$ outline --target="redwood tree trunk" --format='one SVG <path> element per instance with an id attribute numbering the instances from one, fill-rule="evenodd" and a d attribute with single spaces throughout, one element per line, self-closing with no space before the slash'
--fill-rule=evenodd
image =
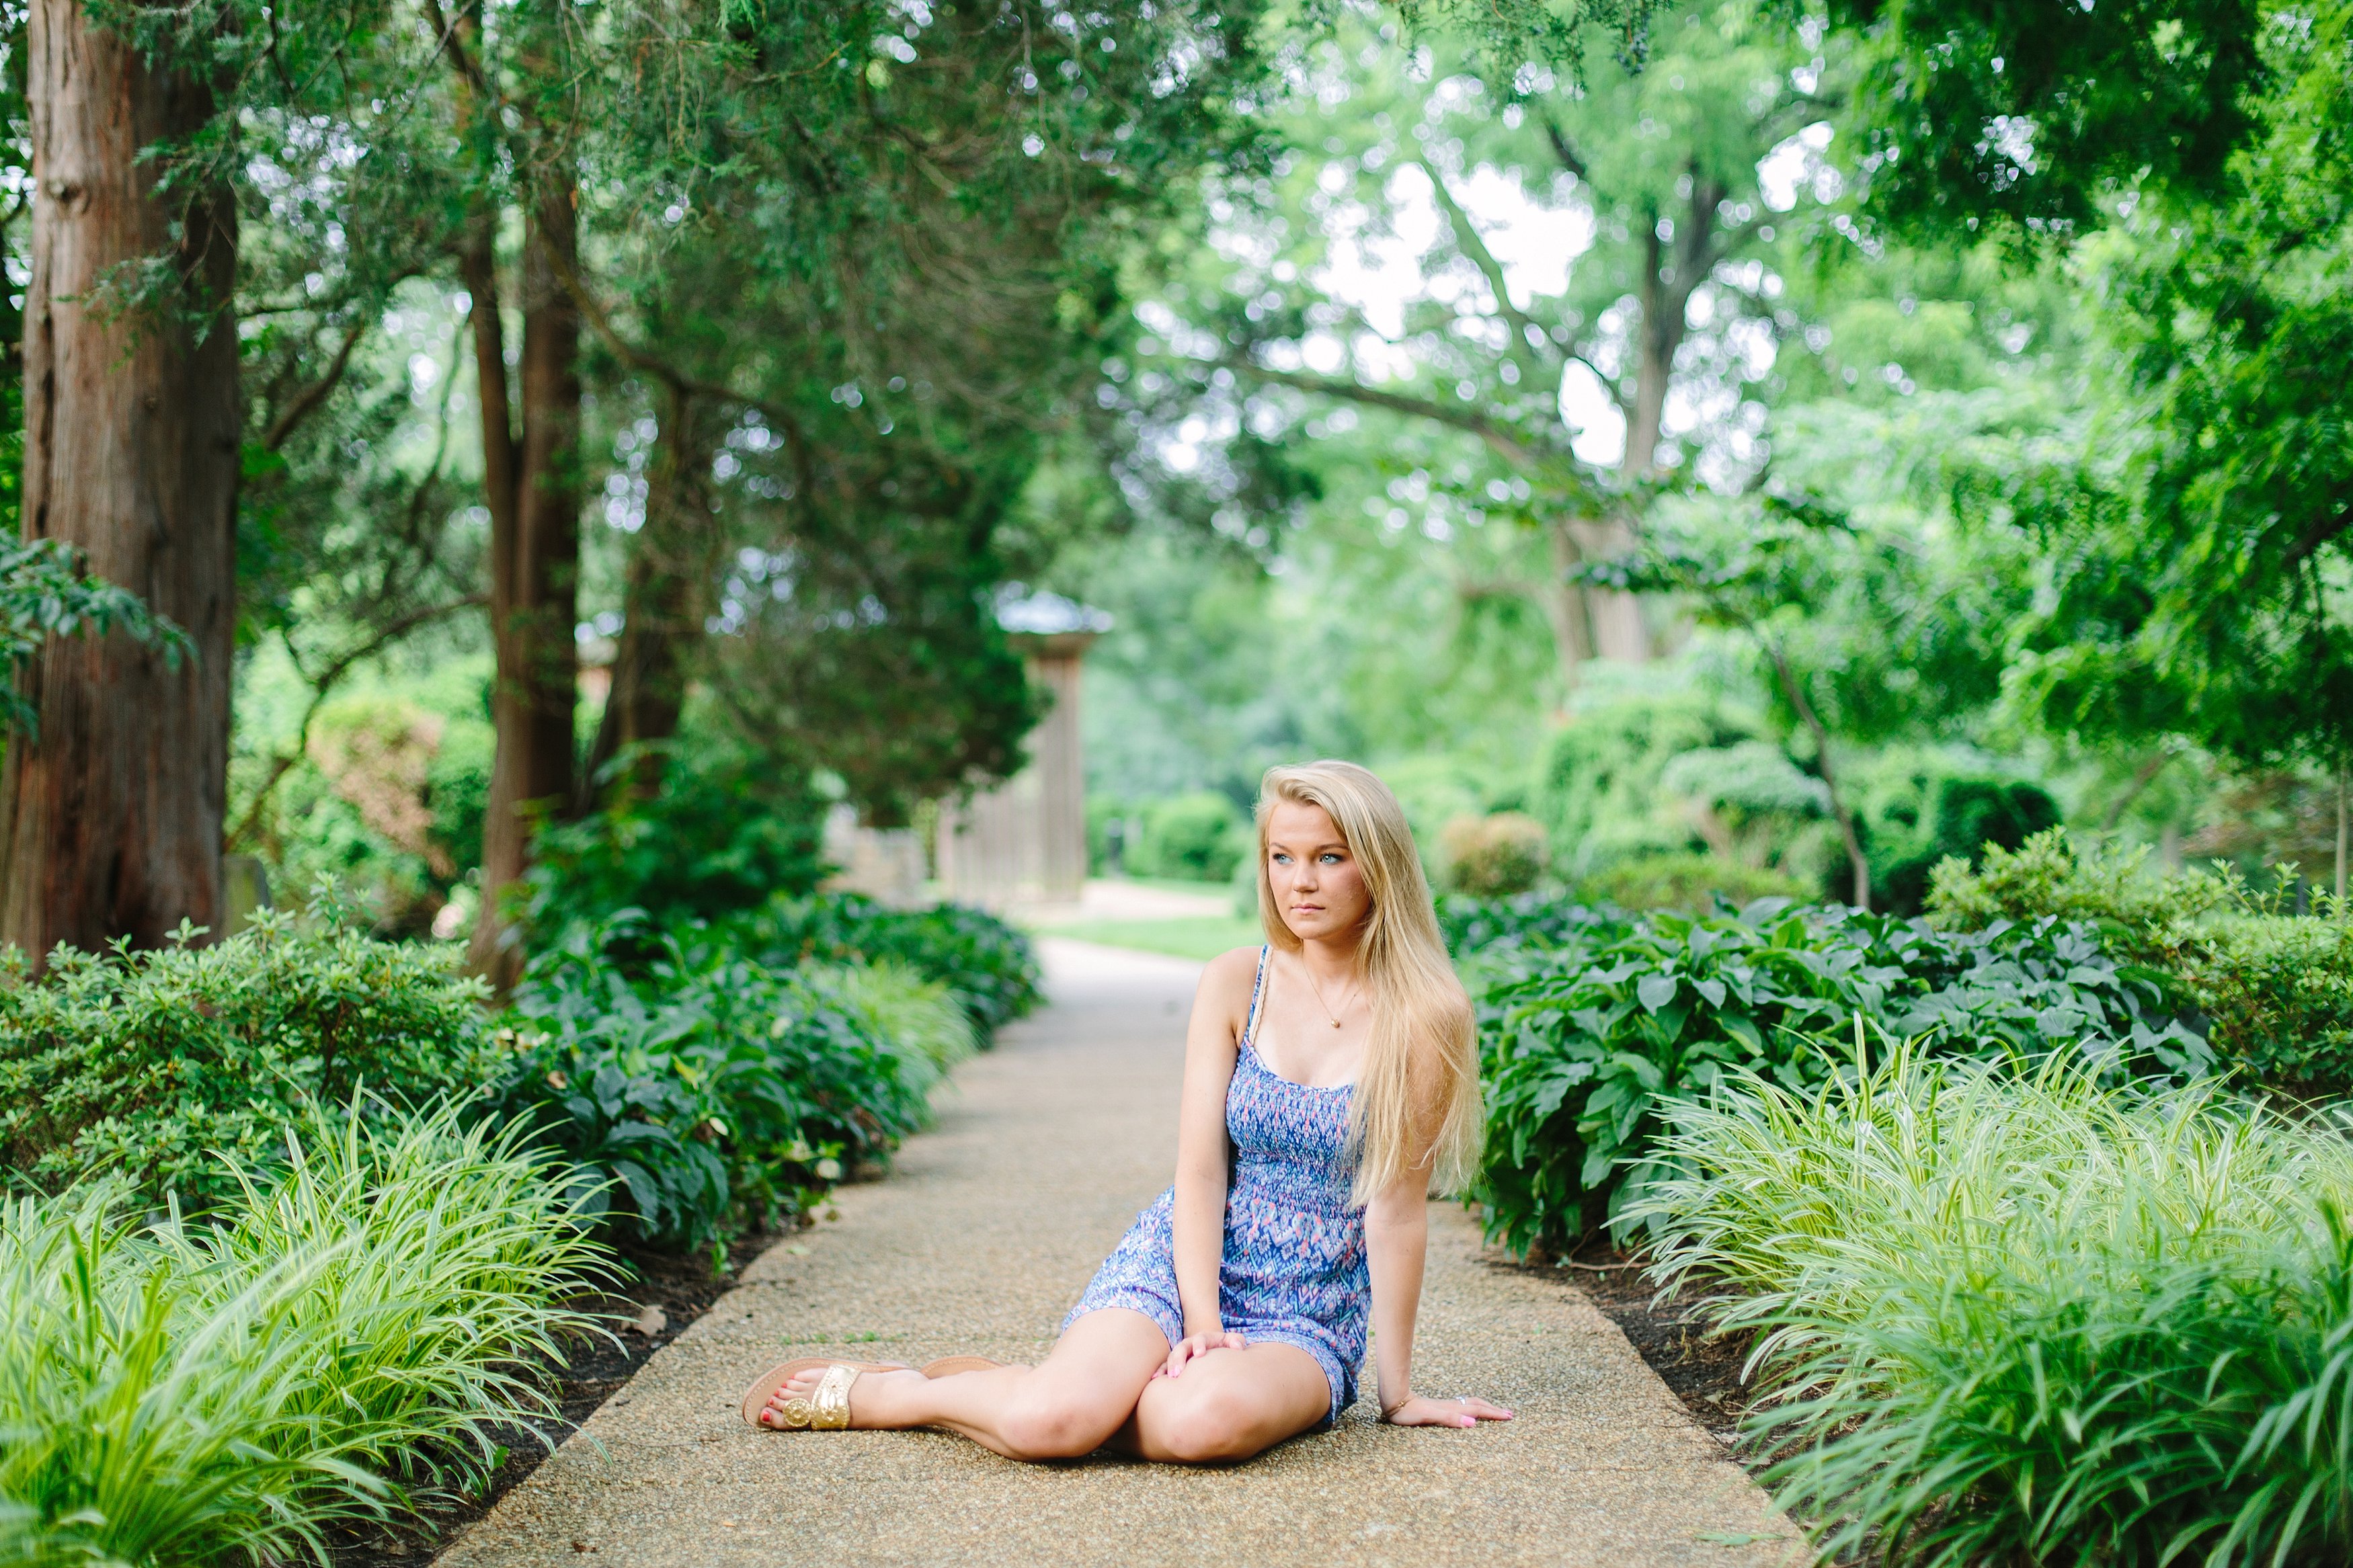
<path id="1" fill-rule="evenodd" d="M 543 177 L 527 221 L 522 270 L 523 339 L 519 375 L 522 430 L 512 441 L 512 489 L 506 500 L 491 499 L 491 615 L 497 668 L 491 704 L 496 742 L 484 834 L 480 909 L 469 955 L 472 965 L 503 989 L 515 978 L 521 956 L 501 904 L 528 867 L 531 834 L 540 814 L 566 806 L 574 792 L 579 489 L 577 449 L 582 391 L 576 366 L 581 322 L 555 268 L 576 266 L 576 235 L 570 178 Z M 478 372 L 486 388 L 495 381 L 503 422 L 505 371 L 495 296 L 475 300 Z M 494 444 L 490 395 L 483 396 L 486 448 Z M 486 489 L 498 469 L 486 461 Z"/>
<path id="2" fill-rule="evenodd" d="M 149 68 L 132 47 L 93 27 L 79 0 L 33 0 L 26 64 L 35 186 L 25 346 L 24 534 L 79 545 L 95 574 L 138 593 L 192 637 L 196 656 L 172 669 L 159 654 L 121 637 L 54 639 L 24 671 L 40 732 L 10 739 L 0 779 L 0 936 L 38 959 L 59 941 L 91 949 L 118 935 L 154 947 L 184 919 L 217 930 L 222 914 L 221 848 L 226 792 L 240 420 L 237 349 L 232 301 L 237 241 L 234 208 L 223 191 L 157 193 L 157 166 L 138 157 L 146 147 L 201 126 L 214 108 L 206 85 L 180 71 Z M 111 269 L 159 254 L 173 258 L 183 291 L 158 309 L 110 310 L 102 293 Z"/>

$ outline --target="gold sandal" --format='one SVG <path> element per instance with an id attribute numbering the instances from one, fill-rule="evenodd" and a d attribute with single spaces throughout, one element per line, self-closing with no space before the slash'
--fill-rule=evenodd
<path id="1" fill-rule="evenodd" d="M 920 1370 L 925 1377 L 934 1379 L 965 1373 L 1000 1369 L 1009 1364 L 979 1355 L 955 1355 L 939 1359 L 924 1364 Z"/>
<path id="2" fill-rule="evenodd" d="M 745 1391 L 740 1411 L 746 1423 L 764 1428 L 838 1430 L 848 1426 L 849 1386 L 860 1373 L 907 1370 L 903 1363 L 839 1362 L 821 1357 L 805 1357 L 781 1363 L 758 1379 Z M 779 1420 L 774 1425 L 761 1420 L 761 1414 L 782 1387 L 799 1373 L 820 1366 L 826 1372 L 807 1395 L 786 1400 L 778 1411 Z"/>

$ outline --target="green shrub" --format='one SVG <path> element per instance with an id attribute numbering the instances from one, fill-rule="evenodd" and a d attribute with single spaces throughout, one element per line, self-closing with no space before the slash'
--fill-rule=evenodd
<path id="1" fill-rule="evenodd" d="M 1543 876 L 1549 852 L 1543 825 L 1524 813 L 1505 812 L 1482 817 L 1460 816 L 1448 823 L 1441 836 L 1447 881 L 1457 890 L 1478 897 L 1505 897 L 1531 890 Z"/>
<path id="2" fill-rule="evenodd" d="M 1598 907 L 1554 891 L 1525 893 L 1501 899 L 1481 899 L 1463 894 L 1442 894 L 1434 901 L 1440 931 L 1458 965 L 1504 953 L 1538 955 L 1580 940 L 1606 940 L 1631 930 L 1632 921 L 1621 909 Z"/>
<path id="3" fill-rule="evenodd" d="M 1972 934 L 1943 932 L 1921 921 L 1797 907 L 1768 898 L 1739 912 L 1563 924 L 1559 946 L 1531 945 L 1484 985 L 1480 1005 L 1488 1112 L 1487 1166 L 1476 1193 L 1491 1235 L 1515 1250 L 1563 1248 L 1597 1222 L 1625 1227 L 1628 1209 L 1668 1172 L 1654 1155 L 1662 1116 L 1675 1104 L 1706 1097 L 1736 1068 L 1794 1088 L 1819 1082 L 1835 1065 L 1819 1041 L 1865 1023 L 1898 1037 L 1926 1037 L 1944 1051 L 2028 1058 L 2062 1051 L 2115 1068 L 2197 1077 L 2210 1065 L 2201 1041 L 2169 1015 L 2153 977 L 2105 957 L 2092 929 L 2049 920 Z"/>
<path id="4" fill-rule="evenodd" d="M 1963 931 L 2050 913 L 2097 922 L 2112 949 L 2168 975 L 2185 1002 L 2203 1016 L 2216 1058 L 2262 1086 L 2311 1100 L 2353 1096 L 2353 921 L 2322 894 L 2316 918 L 2285 913 L 2286 881 L 2272 895 L 2256 895 L 2230 870 L 2154 873 L 2146 867 L 2146 849 L 2077 848 L 2062 830 L 2037 835 L 2016 851 L 1989 850 L 1978 869 L 1952 859 L 1937 867 L 1930 897 L 1931 919 Z"/>
<path id="5" fill-rule="evenodd" d="M 1555 871 L 1567 880 L 1579 880 L 1623 859 L 1687 851 L 1699 842 L 1690 825 L 1660 808 L 1669 798 L 1661 783 L 1670 761 L 1688 752 L 1729 747 L 1756 739 L 1756 725 L 1700 693 L 1685 690 L 1654 694 L 1577 712 L 1551 741 L 1535 794 L 1533 812 L 1550 832 Z"/>
<path id="6" fill-rule="evenodd" d="M 314 1102 L 343 1102 L 359 1087 L 398 1102 L 470 1092 L 498 1070 L 480 1012 L 481 986 L 456 973 L 454 954 L 443 949 L 379 942 L 364 934 L 329 889 L 313 900 L 314 924 L 264 910 L 248 931 L 218 944 L 92 955 L 59 948 L 40 980 L 25 979 L 23 955 L 9 949 L 0 994 L 0 1164 L 16 1180 L 55 1192 L 95 1169 L 119 1170 L 149 1203 L 171 1191 L 194 1210 L 235 1194 L 238 1170 L 275 1156 L 285 1131 Z"/>
<path id="7" fill-rule="evenodd" d="M 1222 883 L 1230 878 L 1237 861 L 1250 856 L 1250 831 L 1241 813 L 1229 797 L 1212 790 L 1148 803 L 1139 814 L 1140 831 L 1130 853 L 1129 868 L 1135 875 Z"/>
<path id="8" fill-rule="evenodd" d="M 801 900 L 775 900 L 764 910 L 729 923 L 725 940 L 773 964 L 786 965 L 808 959 L 831 963 L 889 959 L 947 986 L 973 1020 L 984 1047 L 997 1028 L 1034 1009 L 1042 998 L 1040 970 L 1030 940 L 1018 929 L 981 909 L 950 903 L 909 911 L 890 909 L 862 895 L 837 892 Z"/>
<path id="9" fill-rule="evenodd" d="M 1792 1516 L 1810 1520 L 1826 1560 L 1861 1553 L 1944 1568 L 1994 1563 L 2298 1563 L 2344 1561 L 2353 1539 L 2353 1147 L 2343 1128 L 2295 1121 L 2223 1099 L 2211 1084 L 2156 1092 L 2104 1083 L 2055 1059 L 2030 1079 L 1990 1065 L 1935 1063 L 1903 1050 L 1870 1072 L 1851 1072 L 1803 1094 L 1745 1074 L 1717 1100 L 1674 1107 L 1670 1149 L 1687 1174 L 1654 1188 L 1642 1211 L 1662 1239 L 1660 1280 L 1699 1275 L 1745 1289 L 1719 1303 L 1720 1324 L 1763 1334 L 1752 1362 L 1767 1385 L 1750 1438 L 1774 1463 L 1764 1477 Z"/>
<path id="10" fill-rule="evenodd" d="M 555 946 L 575 925 L 599 926 L 626 909 L 643 910 L 654 930 L 755 909 L 780 894 L 798 897 L 813 890 L 828 870 L 821 858 L 823 804 L 810 789 L 805 773 L 742 749 L 691 748 L 669 755 L 659 794 L 649 801 L 624 795 L 604 810 L 573 822 L 549 822 L 535 835 L 535 860 L 522 903 L 522 920 L 532 947 Z"/>
<path id="11" fill-rule="evenodd" d="M 1771 896 L 1799 900 L 1808 889 L 1795 878 L 1711 854 L 1677 854 L 1645 857 L 1620 861 L 1588 879 L 1579 891 L 1588 898 L 1630 910 L 1709 910 L 1717 896 L 1737 907 Z"/>
<path id="12" fill-rule="evenodd" d="M 159 1563 L 325 1560 L 324 1527 L 343 1518 L 383 1515 L 419 1487 L 473 1486 L 497 1465 L 496 1429 L 556 1415 L 526 1370 L 589 1322 L 554 1305 L 586 1288 L 601 1260 L 540 1162 L 521 1151 L 515 1130 L 462 1129 L 446 1108 L 396 1119 L 313 1121 L 286 1142 L 281 1170 L 241 1187 L 213 1226 L 171 1222 L 142 1229 L 130 1186 L 111 1177 L 49 1197 L 0 1200 L 0 1534 L 5 1562 Z"/>
<path id="13" fill-rule="evenodd" d="M 2055 799 L 2033 782 L 1955 770 L 1940 758 L 1927 758 L 1908 768 L 1883 766 L 1866 789 L 1859 826 L 1870 868 L 1874 909 L 1908 915 L 1924 909 L 1936 867 L 1948 858 L 1976 862 L 1989 844 L 2014 850 L 2033 835 L 2054 827 L 2063 816 Z M 1843 861 L 1828 867 L 1831 897 L 1849 891 Z"/>
<path id="14" fill-rule="evenodd" d="M 561 947 L 534 955 L 514 996 L 511 1037 L 519 1047 L 495 1101 L 501 1113 L 532 1121 L 545 1142 L 580 1167 L 609 1178 L 610 1218 L 629 1237 L 663 1247 L 712 1247 L 736 1227 L 768 1224 L 800 1209 L 861 1160 L 880 1161 L 926 1116 L 923 1093 L 939 1070 L 920 1047 L 880 1037 L 864 1013 L 789 967 L 775 968 L 744 955 L 720 928 L 649 934 L 634 914 L 604 928 L 576 928 Z"/>

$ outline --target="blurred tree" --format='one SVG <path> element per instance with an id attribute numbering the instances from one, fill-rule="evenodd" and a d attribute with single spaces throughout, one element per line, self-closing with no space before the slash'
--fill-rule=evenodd
<path id="1" fill-rule="evenodd" d="M 849 52 L 786 13 L 728 25 L 746 52 L 712 52 L 711 71 L 649 80 L 618 47 L 598 164 L 621 172 L 593 202 L 608 242 L 588 290 L 589 319 L 617 370 L 644 388 L 643 486 L 616 510 L 628 552 L 613 694 L 590 757 L 592 779 L 628 752 L 636 790 L 650 789 L 694 676 L 711 677 L 716 704 L 776 754 L 832 770 L 877 820 L 900 821 L 914 802 L 1013 772 L 1033 709 L 994 617 L 997 585 L 1044 564 L 1009 526 L 1047 440 L 1083 417 L 1080 399 L 1122 322 L 1120 273 L 1145 225 L 1179 198 L 1203 164 L 1249 163 L 1256 149 L 1230 105 L 1258 79 L 1254 6 L 1072 15 L 918 6 L 835 20 Z"/>
<path id="2" fill-rule="evenodd" d="M 1846 123 L 1861 134 L 1855 166 L 1865 174 L 1868 210 L 1905 230 L 1935 234 L 2002 227 L 2014 235 L 2074 232 L 2101 226 L 2105 206 L 2120 191 L 2146 184 L 2194 197 L 2223 189 L 2230 160 L 2260 119 L 2249 107 L 2274 78 L 2264 34 L 2278 22 L 2293 34 L 2309 16 L 2243 0 L 2102 0 L 2096 5 L 2017 5 L 2007 0 L 1935 0 L 1926 5 L 1890 4 L 1888 0 L 1828 0 L 1827 19 L 1857 45 L 1854 100 Z"/>
<path id="3" fill-rule="evenodd" d="M 1637 53 L 1570 77 L 1487 41 L 1483 57 L 1437 45 L 1403 58 L 1358 29 L 1307 50 L 1285 126 L 1297 153 L 1269 199 L 1236 190 L 1223 302 L 1198 311 L 1177 352 L 1263 385 L 1285 386 L 1466 431 L 1490 447 L 1503 472 L 1480 476 L 1462 499 L 1478 512 L 1525 524 L 1543 542 L 1535 563 L 1476 585 L 1531 597 L 1548 617 L 1565 689 L 1589 657 L 1647 658 L 1651 639 L 1635 600 L 1570 579 L 1577 564 L 1626 549 L 1662 475 L 1677 469 L 1732 480 L 1759 466 L 1764 407 L 1746 388 L 1770 373 L 1778 334 L 1796 322 L 1780 300 L 1775 225 L 1759 164 L 1779 146 L 1802 166 L 1807 149 L 1790 140 L 1835 105 L 1821 60 L 1737 0 L 1668 22 Z M 1378 320 L 1338 277 L 1417 248 L 1422 279 L 1396 322 Z M 1538 227 L 1567 266 L 1505 264 L 1472 206 Z M 1587 423 L 1624 426 L 1614 452 L 1606 431 Z"/>
<path id="4" fill-rule="evenodd" d="M 2079 446 L 2012 450 L 1976 469 L 1966 493 L 1979 512 L 2034 528 L 2049 559 L 2050 588 L 2018 638 L 2017 684 L 2052 729 L 2154 748 L 2179 735 L 2252 769 L 2302 762 L 2335 777 L 2341 798 L 2353 750 L 2353 449 L 2345 434 L 2353 415 L 2353 313 L 2343 279 L 2352 247 L 2353 8 L 2340 4 L 2264 34 L 2260 73 L 2270 90 L 2242 104 L 2250 131 L 2211 195 L 2157 192 L 2120 208 L 2115 228 L 2086 246 L 2084 263 L 2104 300 L 2118 358 L 2105 413 Z"/>

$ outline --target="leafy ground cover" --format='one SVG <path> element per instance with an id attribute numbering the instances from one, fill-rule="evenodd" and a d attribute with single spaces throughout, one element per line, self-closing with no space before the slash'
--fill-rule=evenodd
<path id="1" fill-rule="evenodd" d="M 1672 1106 L 1667 1149 L 1686 1173 L 1651 1190 L 1638 1211 L 1660 1237 L 1653 1280 L 1731 1284 L 1715 1315 L 1723 1330 L 1757 1335 L 1751 1363 L 1771 1397 L 1749 1417 L 1749 1440 L 1768 1484 L 1833 1559 L 1857 1552 L 1943 1568 L 1995 1562 L 2294 1563 L 2342 1561 L 2353 1538 L 2353 1144 L 2341 1120 L 2295 1120 L 2233 1098 L 2211 1082 L 2176 1087 L 2110 1082 L 2060 1056 L 2025 1075 L 2004 1063 L 1953 1062 L 1905 1049 L 1801 1092 L 1745 1071 L 1716 1100 Z"/>
<path id="2" fill-rule="evenodd" d="M 2218 1057 L 2240 1070 L 2250 1084 L 2309 1100 L 2353 1096 L 2353 918 L 2327 892 L 2313 894 L 2311 914 L 2293 912 L 2293 868 L 2284 868 L 2274 889 L 2259 892 L 2230 869 L 2151 872 L 2145 853 L 2076 844 L 2059 831 L 2036 836 L 2014 853 L 1990 847 L 1978 868 L 1950 860 L 1937 868 L 1929 903 L 1934 921 L 1960 930 L 1983 930 L 1999 921 L 2055 913 L 2095 924 L 2109 949 L 2169 975 L 2184 1001 L 2202 1016 Z"/>
<path id="3" fill-rule="evenodd" d="M 1490 1233 L 1515 1250 L 1561 1250 L 1599 1223 L 1621 1226 L 1651 1184 L 1670 1172 L 1654 1148 L 1669 1106 L 1703 1100 L 1744 1068 L 1794 1089 L 1823 1080 L 1839 1062 L 1822 1042 L 1855 1029 L 1926 1041 L 1941 1051 L 2022 1060 L 2062 1050 L 2103 1069 L 2197 1078 L 2210 1067 L 2205 1043 L 2170 1012 L 2161 975 L 2110 958 L 2089 926 L 2050 917 L 1973 933 L 1947 931 L 1919 921 L 1761 900 L 1735 913 L 1625 915 L 1525 899 L 1495 909 L 1451 902 L 1446 919 L 1458 942 L 1485 939 L 1473 952 L 1489 1106 L 1488 1164 L 1476 1191 Z"/>
<path id="4" fill-rule="evenodd" d="M 715 1275 L 733 1237 L 808 1221 L 833 1184 L 884 1163 L 944 1072 L 1038 998 L 1039 970 L 1026 938 L 976 910 L 895 910 L 787 885 L 744 904 L 744 882 L 776 877 L 777 837 L 758 835 L 711 916 L 659 898 L 661 924 L 625 895 L 692 888 L 674 852 L 595 842 L 549 872 L 612 912 L 526 926 L 537 947 L 503 1011 L 458 970 L 455 948 L 377 941 L 327 888 L 302 918 L 265 911 L 251 930 L 208 948 L 55 954 L 37 980 L 17 968 L 0 991 L 0 1188 L 18 1194 L 0 1220 L 0 1563 L 279 1562 L 352 1542 L 352 1528 L 437 1515 L 512 1479 L 532 1420 L 556 1415 L 553 1379 L 587 1352 L 592 1273 L 626 1274 L 617 1247 L 658 1275 L 682 1253 Z"/>
<path id="5" fill-rule="evenodd" d="M 501 1111 L 527 1120 L 604 1194 L 624 1235 L 656 1245 L 711 1247 L 737 1226 L 764 1226 L 809 1207 L 814 1198 L 861 1162 L 879 1164 L 897 1141 L 922 1124 L 928 1090 L 951 1052 L 969 1047 L 971 1026 L 944 987 L 899 966 L 830 972 L 761 964 L 707 928 L 658 935 L 650 960 L 622 963 L 612 949 L 643 945 L 636 921 L 623 921 L 534 958 L 513 1004 L 515 1054 L 498 1092 Z M 879 1026 L 893 1016 L 915 1028 L 902 1040 Z"/>

